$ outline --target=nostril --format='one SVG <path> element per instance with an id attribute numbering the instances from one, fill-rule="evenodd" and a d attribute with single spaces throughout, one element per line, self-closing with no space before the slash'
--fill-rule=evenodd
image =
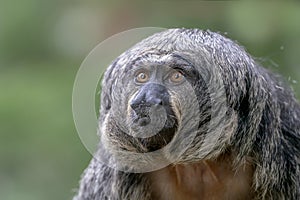
<path id="1" fill-rule="evenodd" d="M 135 110 L 139 107 L 139 103 L 133 102 L 131 103 L 130 104 L 131 108 L 134 110 Z"/>
<path id="2" fill-rule="evenodd" d="M 136 101 L 132 101 L 130 104 L 131 108 L 135 111 L 139 110 L 140 109 L 144 109 L 152 107 L 150 106 L 163 105 L 163 103 L 162 99 L 158 98 L 149 98 L 151 99 L 147 99 L 149 100 L 145 102 L 144 101 L 138 102 Z"/>
<path id="3" fill-rule="evenodd" d="M 161 99 L 159 99 L 156 101 L 156 105 L 163 105 L 163 103 Z"/>
<path id="4" fill-rule="evenodd" d="M 130 107 L 134 110 L 137 108 L 137 104 L 135 103 L 130 103 Z"/>

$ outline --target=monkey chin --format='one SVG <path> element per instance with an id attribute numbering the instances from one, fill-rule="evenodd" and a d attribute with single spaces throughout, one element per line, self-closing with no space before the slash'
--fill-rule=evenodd
<path id="1" fill-rule="evenodd" d="M 172 116 L 167 116 L 166 119 L 158 117 L 160 116 L 153 114 L 149 115 L 138 115 L 135 113 L 131 113 L 130 118 L 130 123 L 128 136 L 131 144 L 142 147 L 144 148 L 135 148 L 140 153 L 152 152 L 160 149 L 164 147 L 169 144 L 172 140 L 174 136 L 177 131 L 177 120 L 171 117 Z"/>

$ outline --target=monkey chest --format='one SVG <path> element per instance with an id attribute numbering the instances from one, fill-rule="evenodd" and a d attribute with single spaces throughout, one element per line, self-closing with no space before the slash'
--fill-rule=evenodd
<path id="1" fill-rule="evenodd" d="M 224 163 L 205 161 L 194 164 L 180 165 L 170 166 L 150 174 L 151 191 L 152 199 L 159 200 L 190 200 L 211 199 L 218 200 L 231 199 L 229 200 L 247 199 L 251 199 L 252 169 L 249 165 L 242 166 L 235 171 L 230 168 L 228 163 Z"/>

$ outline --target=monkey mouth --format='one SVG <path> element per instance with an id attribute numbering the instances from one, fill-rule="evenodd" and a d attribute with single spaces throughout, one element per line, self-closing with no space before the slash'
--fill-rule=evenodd
<path id="1" fill-rule="evenodd" d="M 119 135 L 120 143 L 125 143 L 129 145 L 125 148 L 123 147 L 124 150 L 131 151 L 139 153 L 146 153 L 156 151 L 163 148 L 171 142 L 174 137 L 177 130 L 177 126 L 175 126 L 171 128 L 165 128 L 163 129 L 155 135 L 152 136 L 147 138 L 142 138 L 134 137 L 126 133 L 122 133 L 122 135 Z"/>
<path id="2" fill-rule="evenodd" d="M 161 149 L 167 145 L 171 142 L 174 136 L 176 131 L 176 127 L 172 127 L 174 128 L 166 128 L 160 131 L 160 132 L 153 136 L 148 138 L 139 138 L 138 140 L 142 146 L 143 147 L 145 147 L 142 150 L 143 153 L 156 151 L 157 150 Z"/>
<path id="3" fill-rule="evenodd" d="M 133 121 L 134 124 L 138 124 L 137 125 L 142 127 L 147 125 L 151 123 L 151 119 L 149 115 L 147 114 L 142 114 L 144 115 L 139 115 L 134 117 L 132 121 Z"/>
<path id="4" fill-rule="evenodd" d="M 126 140 L 134 147 L 135 151 L 139 153 L 143 153 L 155 151 L 160 149 L 169 144 L 172 140 L 177 130 L 177 121 L 172 115 L 159 116 L 159 113 L 144 112 L 138 113 L 132 112 L 130 116 L 130 121 L 131 121 L 129 129 L 130 133 L 126 133 Z"/>
<path id="5" fill-rule="evenodd" d="M 145 108 L 141 109 L 137 112 L 132 110 L 129 116 L 130 125 L 129 125 L 131 130 L 135 132 L 140 132 L 140 137 L 142 133 L 145 137 L 151 136 L 163 129 L 167 128 L 171 128 L 176 125 L 175 124 L 175 118 L 174 120 L 175 115 L 168 111 L 165 111 L 165 109 L 161 107 L 157 107 L 153 108 Z"/>

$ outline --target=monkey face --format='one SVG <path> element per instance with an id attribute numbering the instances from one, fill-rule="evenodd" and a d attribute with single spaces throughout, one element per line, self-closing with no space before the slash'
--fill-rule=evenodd
<path id="1" fill-rule="evenodd" d="M 151 66 L 153 67 L 141 68 L 134 71 L 134 83 L 138 89 L 129 100 L 128 105 L 128 113 L 127 117 L 130 131 L 130 134 L 136 137 L 139 137 L 142 142 L 149 151 L 153 151 L 161 148 L 169 143 L 172 139 L 176 131 L 178 124 L 178 116 L 175 115 L 175 105 L 172 105 L 171 98 L 171 92 L 174 87 L 184 83 L 185 81 L 183 74 L 176 70 L 167 67 L 159 66 Z"/>
<path id="2" fill-rule="evenodd" d="M 161 149 L 170 143 L 176 134 L 179 127 L 184 123 L 182 119 L 187 120 L 191 118 L 185 118 L 184 114 L 191 114 L 188 110 L 194 107 L 199 114 L 199 104 L 197 99 L 191 97 L 196 97 L 193 93 L 192 84 L 196 85 L 200 78 L 197 78 L 193 68 L 190 64 L 176 58 L 172 55 L 160 56 L 153 54 L 147 54 L 138 59 L 129 63 L 120 74 L 120 76 L 116 81 L 112 94 L 112 111 L 110 117 L 114 119 L 106 123 L 118 128 L 118 130 L 110 134 L 106 131 L 109 135 L 111 140 L 115 141 L 114 145 L 120 146 L 124 149 L 143 153 L 155 151 Z"/>
<path id="3" fill-rule="evenodd" d="M 101 137 L 106 149 L 124 162 L 131 163 L 136 159 L 141 158 L 148 164 L 149 158 L 127 152 L 140 153 L 146 153 L 154 159 L 166 159 L 170 163 L 189 162 L 219 155 L 218 149 L 223 148 L 228 142 L 236 127 L 235 113 L 228 109 L 223 74 L 222 70 L 203 45 L 187 38 L 182 38 L 186 46 L 176 45 L 177 38 L 170 38 L 161 45 L 160 40 L 164 40 L 163 36 L 154 37 L 141 42 L 118 57 L 107 70 L 104 77 L 101 99 L 100 121 L 99 125 Z M 228 101 L 236 101 L 231 97 Z"/>

